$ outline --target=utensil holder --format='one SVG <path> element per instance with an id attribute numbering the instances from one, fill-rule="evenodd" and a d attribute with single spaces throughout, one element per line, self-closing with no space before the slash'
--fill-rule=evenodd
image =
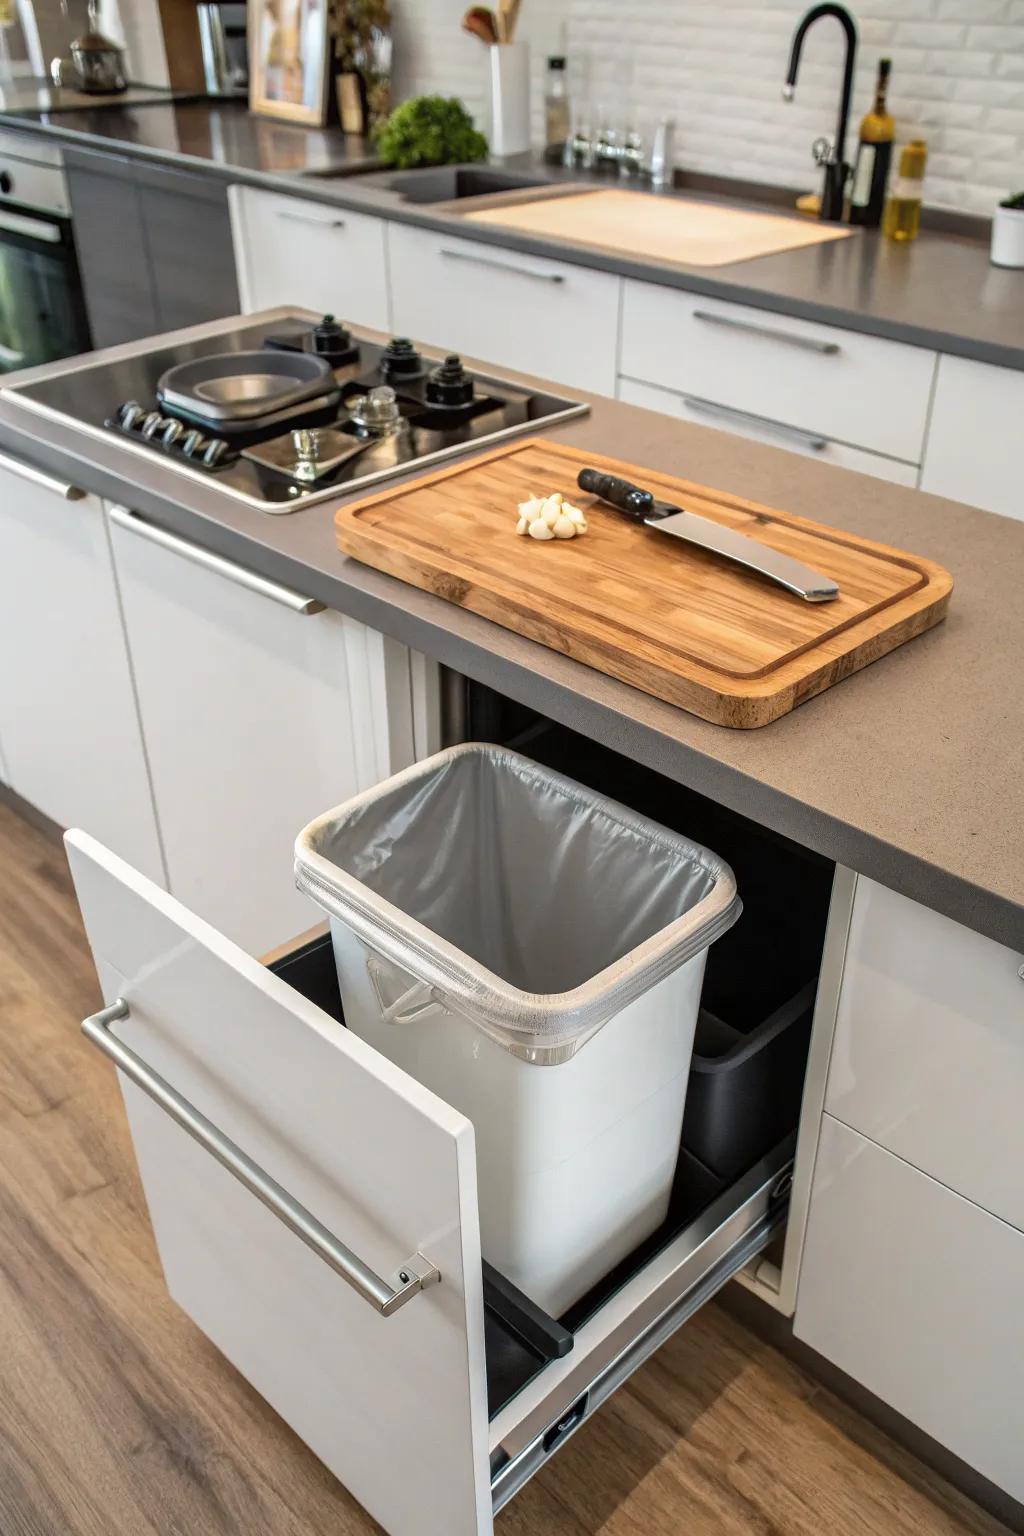
<path id="1" fill-rule="evenodd" d="M 995 211 L 992 230 L 990 259 L 992 264 L 1006 268 L 1019 269 L 1024 268 L 1024 209 L 998 206 Z"/>
<path id="2" fill-rule="evenodd" d="M 504 157 L 529 151 L 530 145 L 530 103 L 529 46 L 525 41 L 493 45 L 488 49 L 490 77 L 491 111 L 490 149 L 493 156 Z"/>

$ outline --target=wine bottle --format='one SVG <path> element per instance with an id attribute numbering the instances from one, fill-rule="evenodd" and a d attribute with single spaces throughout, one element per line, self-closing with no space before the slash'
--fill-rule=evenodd
<path id="1" fill-rule="evenodd" d="M 886 109 L 886 97 L 892 62 L 886 58 L 879 61 L 874 108 L 861 120 L 858 149 L 850 198 L 849 223 L 868 227 L 878 227 L 882 218 L 895 134 L 895 121 Z"/>

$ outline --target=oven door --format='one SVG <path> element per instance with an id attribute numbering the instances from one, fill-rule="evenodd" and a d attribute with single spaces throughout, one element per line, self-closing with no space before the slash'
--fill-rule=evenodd
<path id="1" fill-rule="evenodd" d="M 69 219 L 4 202 L 0 207 L 0 375 L 89 350 L 91 343 Z"/>

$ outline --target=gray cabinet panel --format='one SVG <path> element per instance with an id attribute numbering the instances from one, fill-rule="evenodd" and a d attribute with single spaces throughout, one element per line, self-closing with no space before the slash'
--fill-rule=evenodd
<path id="1" fill-rule="evenodd" d="M 73 229 L 85 299 L 94 346 L 103 347 L 143 337 L 159 330 L 138 189 L 130 177 L 130 162 L 111 156 L 66 150 L 65 160 L 71 205 Z"/>

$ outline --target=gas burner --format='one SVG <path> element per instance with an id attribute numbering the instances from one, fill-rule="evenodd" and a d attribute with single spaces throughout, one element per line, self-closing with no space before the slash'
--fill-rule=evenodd
<path id="1" fill-rule="evenodd" d="M 402 419 L 402 413 L 395 390 L 390 385 L 381 385 L 370 388 L 367 393 L 347 398 L 346 405 L 351 421 L 357 428 L 374 435 L 395 431 Z"/>
<path id="2" fill-rule="evenodd" d="M 397 384 L 407 383 L 422 377 L 426 370 L 425 362 L 412 341 L 407 338 L 400 337 L 390 340 L 381 357 L 378 365 L 381 376 L 389 382 Z"/>
<path id="3" fill-rule="evenodd" d="M 318 325 L 299 330 L 269 334 L 263 344 L 269 349 L 293 352 L 310 353 L 322 358 L 334 371 L 358 362 L 360 355 L 360 345 L 353 339 L 346 324 L 338 321 L 332 313 L 326 313 Z"/>
<path id="4" fill-rule="evenodd" d="M 465 369 L 458 354 L 450 353 L 441 364 L 430 372 L 424 390 L 425 399 L 430 403 L 449 410 L 470 404 L 474 401 L 474 381 Z"/>

